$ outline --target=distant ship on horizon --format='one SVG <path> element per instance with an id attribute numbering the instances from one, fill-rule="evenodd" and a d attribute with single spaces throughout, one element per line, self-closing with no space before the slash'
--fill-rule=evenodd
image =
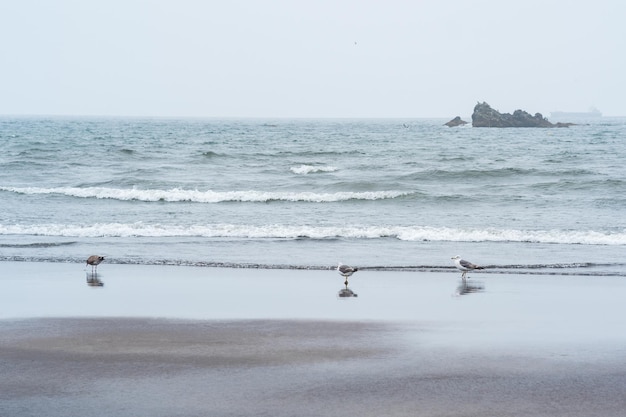
<path id="1" fill-rule="evenodd" d="M 586 112 L 569 112 L 559 111 L 551 112 L 551 117 L 560 119 L 567 118 L 595 118 L 602 117 L 602 114 L 597 108 L 593 107 Z"/>

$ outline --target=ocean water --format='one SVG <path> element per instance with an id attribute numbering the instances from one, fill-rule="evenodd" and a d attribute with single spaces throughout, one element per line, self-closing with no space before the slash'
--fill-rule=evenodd
<path id="1" fill-rule="evenodd" d="M 0 119 L 0 261 L 83 262 L 91 253 L 105 256 L 107 262 L 123 264 L 157 264 L 267 268 L 321 269 L 335 267 L 339 261 L 364 268 L 441 271 L 450 272 L 454 254 L 488 267 L 486 273 L 512 272 L 528 274 L 626 275 L 626 118 L 601 118 L 563 129 L 531 129 L 447 128 L 442 119 L 326 120 L 195 119 L 6 117 Z"/>

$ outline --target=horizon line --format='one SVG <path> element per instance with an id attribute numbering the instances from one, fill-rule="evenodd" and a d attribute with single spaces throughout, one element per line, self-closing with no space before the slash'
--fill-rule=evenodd
<path id="1" fill-rule="evenodd" d="M 23 118 L 34 117 L 63 118 L 115 118 L 138 119 L 142 118 L 147 119 L 212 119 L 216 120 L 223 119 L 228 119 L 233 120 L 240 119 L 255 119 L 260 120 L 265 119 L 302 120 L 318 120 L 322 119 L 347 120 L 385 119 L 389 120 L 400 119 L 434 119 L 451 120 L 457 117 L 461 117 L 461 119 L 471 119 L 471 114 L 464 116 L 457 115 L 453 116 L 269 116 L 265 115 L 261 116 L 227 116 L 223 115 L 217 116 L 201 115 L 132 115 L 110 114 L 89 114 L 45 113 L 0 113 L 0 117 L 4 118 L 9 117 Z M 599 118 L 601 119 L 616 118 L 624 118 L 626 115 L 607 115 L 603 113 Z M 561 111 L 554 111 L 549 113 L 559 112 Z"/>

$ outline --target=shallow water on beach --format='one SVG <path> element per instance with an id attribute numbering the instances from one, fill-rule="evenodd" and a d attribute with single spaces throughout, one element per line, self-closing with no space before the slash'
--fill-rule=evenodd
<path id="1" fill-rule="evenodd" d="M 0 349 L 3 353 L 0 402 L 10 415 L 34 415 L 67 416 L 70 409 L 87 416 L 113 415 L 195 416 L 272 415 L 403 416 L 416 415 L 484 415 L 619 416 L 623 413 L 626 352 L 626 305 L 623 301 L 626 283 L 622 276 L 540 275 L 492 274 L 476 271 L 464 285 L 456 272 L 390 271 L 363 270 L 352 276 L 348 285 L 354 297 L 341 297 L 346 287 L 336 271 L 109 264 L 94 276 L 79 263 L 0 262 Z"/>
<path id="2" fill-rule="evenodd" d="M 82 262 L 94 252 L 107 257 L 106 263 L 302 269 L 325 269 L 342 262 L 371 268 L 449 272 L 454 254 L 487 266 L 492 273 L 626 275 L 626 227 L 623 222 L 626 204 L 626 146 L 626 119 L 602 118 L 565 129 L 525 129 L 447 128 L 442 120 L 226 120 L 198 119 L 4 118 L 0 118 L 0 261 Z"/>
<path id="3" fill-rule="evenodd" d="M 351 278 L 348 286 L 353 297 L 345 297 L 343 279 L 335 271 L 265 270 L 172 266 L 112 265 L 95 276 L 78 265 L 55 263 L 5 262 L 0 280 L 0 319 L 63 317 L 155 317 L 168 319 L 223 320 L 240 319 L 361 321 L 404 323 L 414 329 L 406 334 L 434 346 L 449 347 L 461 345 L 469 349 L 481 349 L 487 344 L 490 349 L 527 350 L 533 346 L 575 346 L 579 350 L 621 347 L 623 354 L 626 343 L 623 295 L 626 290 L 626 282 L 622 277 L 612 276 L 592 277 L 588 276 L 488 274 L 476 272 L 464 284 L 455 273 L 360 271 Z"/>

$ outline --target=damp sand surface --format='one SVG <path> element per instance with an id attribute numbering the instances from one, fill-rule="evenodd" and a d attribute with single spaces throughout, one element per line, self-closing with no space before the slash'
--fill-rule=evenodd
<path id="1" fill-rule="evenodd" d="M 0 262 L 0 408 L 3 416 L 252 416 L 523 416 L 621 416 L 626 408 L 626 310 L 622 298 L 626 285 L 621 277 L 530 276 L 474 274 L 464 286 L 456 273 L 358 271 L 350 280 L 349 287 L 358 297 L 338 297 L 344 281 L 333 271 L 260 270 L 101 264 L 97 287 L 82 268 L 72 264 Z"/>

